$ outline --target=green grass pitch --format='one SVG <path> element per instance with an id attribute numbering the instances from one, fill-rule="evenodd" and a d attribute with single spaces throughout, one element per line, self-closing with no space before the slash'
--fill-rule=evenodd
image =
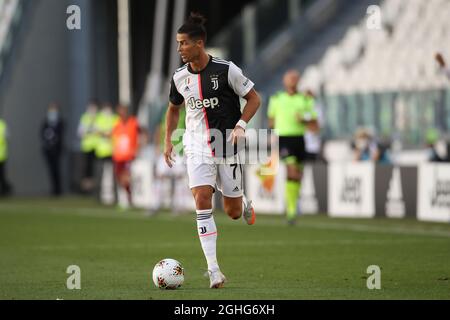
<path id="1" fill-rule="evenodd" d="M 206 266 L 196 231 L 196 223 L 194 214 L 175 217 L 166 212 L 150 218 L 143 211 L 120 212 L 113 208 L 103 207 L 91 200 L 69 198 L 60 200 L 14 199 L 0 201 L 0 299 L 145 299 L 150 300 L 171 299 L 248 299 L 255 300 L 278 299 L 290 300 L 305 299 L 450 299 L 450 225 L 418 222 L 413 220 L 392 220 L 332 219 L 322 215 L 301 217 L 295 227 L 288 227 L 282 217 L 258 215 L 256 226 L 249 227 L 242 221 L 231 221 L 222 213 L 215 214 L 219 231 L 218 257 L 222 270 L 229 280 L 225 288 L 218 290 L 208 289 L 209 280 L 204 277 Z M 182 288 L 172 291 L 158 290 L 151 281 L 151 272 L 155 263 L 164 258 L 178 259 L 185 268 L 185 282 Z M 70 264 L 81 267 L 81 290 L 68 290 L 65 283 L 70 275 L 65 272 Z M 381 269 L 381 290 L 369 290 L 366 285 L 369 265 L 378 265 Z"/>

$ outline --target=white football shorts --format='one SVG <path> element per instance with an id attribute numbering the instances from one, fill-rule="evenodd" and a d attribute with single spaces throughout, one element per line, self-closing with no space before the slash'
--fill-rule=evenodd
<path id="1" fill-rule="evenodd" d="M 225 197 L 234 198 L 238 198 L 243 196 L 243 165 L 239 163 L 238 156 L 231 157 L 220 163 L 216 163 L 213 157 L 204 157 L 193 154 L 187 154 L 187 168 L 189 179 L 189 186 L 191 189 L 202 186 L 210 186 L 222 192 Z"/>

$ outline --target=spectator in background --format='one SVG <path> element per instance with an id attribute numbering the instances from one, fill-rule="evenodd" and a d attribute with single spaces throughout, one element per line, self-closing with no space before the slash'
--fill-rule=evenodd
<path id="1" fill-rule="evenodd" d="M 64 124 L 60 116 L 59 107 L 56 103 L 51 103 L 48 108 L 46 116 L 42 124 L 40 134 L 43 153 L 48 169 L 52 190 L 52 195 L 59 197 L 62 193 L 61 177 L 60 168 L 60 163 L 63 150 L 64 130 Z"/>
<path id="2" fill-rule="evenodd" d="M 439 65 L 440 69 L 447 77 L 450 81 L 450 67 L 447 66 L 445 60 L 442 55 L 441 53 L 436 53 L 435 58 Z"/>
<path id="3" fill-rule="evenodd" d="M 431 162 L 450 162 L 450 145 L 447 141 L 443 140 L 439 141 L 440 139 L 440 135 L 439 131 L 433 128 L 434 129 L 428 129 L 426 133 L 426 142 L 429 155 L 427 159 Z"/>
<path id="4" fill-rule="evenodd" d="M 78 134 L 81 141 L 81 149 L 83 156 L 83 176 L 81 182 L 81 190 L 88 193 L 92 191 L 94 187 L 94 178 L 95 156 L 96 158 L 95 151 L 97 146 L 98 136 L 95 129 L 95 123 L 97 115 L 98 108 L 96 102 L 92 101 L 88 106 L 86 112 L 82 116 L 79 123 L 78 130 Z"/>
<path id="5" fill-rule="evenodd" d="M 378 162 L 382 164 L 390 164 L 392 163 L 391 158 L 391 148 L 392 142 L 390 138 L 391 137 L 384 136 L 377 140 L 380 140 L 376 142 L 378 147 L 379 153 L 379 157 Z"/>
<path id="6" fill-rule="evenodd" d="M 137 119 L 129 114 L 129 107 L 120 104 L 117 109 L 119 119 L 112 131 L 113 151 L 113 159 L 115 176 L 120 187 L 126 191 L 127 201 L 121 209 L 126 209 L 132 205 L 131 165 L 137 154 L 139 145 L 139 135 L 140 129 Z"/>
<path id="7" fill-rule="evenodd" d="M 354 154 L 354 159 L 357 161 L 371 161 L 378 162 L 380 159 L 380 151 L 377 143 L 375 139 L 369 130 L 365 128 L 360 128 L 355 132 L 353 144 Z"/>
<path id="8" fill-rule="evenodd" d="M 8 158 L 8 129 L 5 121 L 0 117 L 0 196 L 5 196 L 11 194 L 11 187 L 6 177 L 6 162 Z"/>

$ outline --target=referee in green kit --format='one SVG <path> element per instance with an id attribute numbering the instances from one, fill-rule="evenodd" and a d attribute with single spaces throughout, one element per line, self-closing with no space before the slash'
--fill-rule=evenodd
<path id="1" fill-rule="evenodd" d="M 301 188 L 302 170 L 302 164 L 306 157 L 304 135 L 309 125 L 317 125 L 317 113 L 314 108 L 314 100 L 298 92 L 298 86 L 300 79 L 300 74 L 294 70 L 290 70 L 284 76 L 283 80 L 285 91 L 281 91 L 272 96 L 269 102 L 268 115 L 270 128 L 274 129 L 279 138 L 279 147 L 280 157 L 287 166 L 287 178 L 285 194 L 287 221 L 290 225 L 295 224 L 297 213 L 298 201 Z"/>

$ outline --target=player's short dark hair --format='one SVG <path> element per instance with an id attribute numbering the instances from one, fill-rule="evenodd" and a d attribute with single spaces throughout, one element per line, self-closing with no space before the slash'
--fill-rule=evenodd
<path id="1" fill-rule="evenodd" d="M 197 40 L 203 40 L 206 44 L 207 36 L 207 32 L 205 26 L 206 22 L 206 18 L 201 14 L 192 12 L 187 20 L 178 30 L 178 34 L 187 34 L 190 39 Z"/>

